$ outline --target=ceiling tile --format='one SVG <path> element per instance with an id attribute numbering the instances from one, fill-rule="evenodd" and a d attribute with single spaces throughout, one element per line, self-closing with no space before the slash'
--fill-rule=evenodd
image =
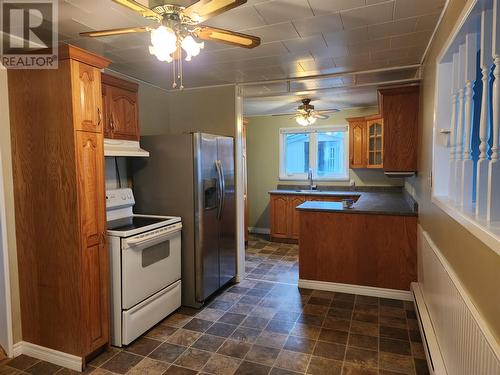
<path id="1" fill-rule="evenodd" d="M 322 58 L 320 59 L 313 59 L 301 61 L 300 62 L 301 67 L 307 72 L 312 71 L 320 70 L 330 68 L 334 68 L 335 66 L 334 62 L 332 58 Z"/>
<path id="2" fill-rule="evenodd" d="M 292 53 L 296 53 L 309 52 L 307 51 L 326 49 L 327 47 L 326 43 L 322 35 L 318 33 L 318 35 L 309 36 L 304 38 L 297 38 L 289 40 L 283 41 L 288 50 Z"/>
<path id="3" fill-rule="evenodd" d="M 207 52 L 213 57 L 214 61 L 219 61 L 223 62 L 228 61 L 242 60 L 270 56 L 280 56 L 287 55 L 288 51 L 285 47 L 281 42 L 273 42 L 260 45 L 258 48 L 252 49 L 237 48 L 212 52 Z"/>
<path id="4" fill-rule="evenodd" d="M 346 47 L 342 45 L 335 45 L 337 46 L 333 46 L 325 48 L 317 49 L 313 49 L 310 51 L 314 58 L 331 57 L 335 58 L 338 57 L 345 56 L 349 53 Z"/>
<path id="5" fill-rule="evenodd" d="M 297 38 L 299 37 L 298 33 L 290 21 L 277 24 L 271 25 L 248 30 L 244 30 L 245 33 L 254 35 L 259 37 L 262 39 L 262 43 L 266 43 L 270 42 L 287 40 Z"/>
<path id="6" fill-rule="evenodd" d="M 395 19 L 411 17 L 433 13 L 441 12 L 446 0 L 417 0 L 419 1 L 411 0 L 396 0 L 395 11 Z"/>
<path id="7" fill-rule="evenodd" d="M 419 31 L 433 29 L 434 29 L 436 25 L 441 13 L 439 12 L 440 13 L 430 14 L 426 15 L 418 17 L 418 18 L 415 31 Z"/>
<path id="8" fill-rule="evenodd" d="M 350 45 L 348 48 L 349 54 L 354 56 L 366 54 L 367 52 L 371 52 L 387 50 L 391 47 L 391 41 L 388 37 L 384 39 L 380 39 L 367 41 L 361 43 Z"/>
<path id="9" fill-rule="evenodd" d="M 365 6 L 365 0 L 308 0 L 315 15 L 317 15 L 339 11 L 344 10 Z"/>
<path id="10" fill-rule="evenodd" d="M 293 20 L 314 16 L 307 0 L 272 0 L 255 5 L 255 7 L 269 25 L 270 24 Z"/>
<path id="11" fill-rule="evenodd" d="M 366 27 L 359 28 L 350 30 L 333 32 L 324 34 L 325 39 L 329 47 L 341 45 L 341 46 L 354 44 L 363 42 L 368 40 L 368 33 Z"/>
<path id="12" fill-rule="evenodd" d="M 384 38 L 396 35 L 410 33 L 414 31 L 417 23 L 417 18 L 409 18 L 368 26 L 368 34 L 370 39 Z"/>
<path id="13" fill-rule="evenodd" d="M 293 21 L 293 23 L 299 34 L 303 37 L 322 33 L 326 33 L 338 31 L 342 30 L 342 22 L 338 13 L 332 14 L 312 17 L 299 20 Z"/>
<path id="14" fill-rule="evenodd" d="M 251 7 L 239 7 L 231 10 L 208 20 L 205 24 L 216 27 L 238 31 L 257 27 L 267 25 L 262 18 L 255 9 L 256 8 L 249 6 Z"/>
<path id="15" fill-rule="evenodd" d="M 394 2 L 391 1 L 386 3 L 382 3 L 375 5 L 368 6 L 358 9 L 341 12 L 341 16 L 344 28 L 345 29 L 351 29 L 368 25 L 391 21 L 393 18 L 393 12 Z"/>
<path id="16" fill-rule="evenodd" d="M 396 36 L 391 38 L 391 48 L 401 48 L 420 45 L 427 45 L 430 39 L 431 31 L 425 31 L 407 34 Z"/>

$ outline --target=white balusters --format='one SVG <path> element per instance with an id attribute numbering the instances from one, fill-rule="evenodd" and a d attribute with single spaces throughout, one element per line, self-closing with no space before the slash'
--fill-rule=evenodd
<path id="1" fill-rule="evenodd" d="M 463 149 L 463 139 L 464 133 L 463 129 L 464 119 L 464 107 L 465 85 L 465 44 L 461 44 L 459 47 L 459 88 L 458 97 L 457 120 L 457 129 L 455 146 L 455 183 L 456 189 L 454 198 L 455 204 L 461 204 L 462 192 L 462 171 Z"/>
<path id="2" fill-rule="evenodd" d="M 456 192 L 456 172 L 455 161 L 456 143 L 457 121 L 458 90 L 459 66 L 458 67 L 459 61 L 459 54 L 455 53 L 453 56 L 452 71 L 452 94 L 451 99 L 452 107 L 450 128 L 449 147 L 450 147 L 449 172 L 448 196 L 450 199 L 454 199 Z"/>
<path id="3" fill-rule="evenodd" d="M 474 33 L 468 33 L 465 37 L 464 76 L 465 83 L 464 96 L 464 106 L 463 129 L 464 134 L 463 147 L 463 154 L 461 180 L 460 182 L 461 186 L 461 204 L 463 208 L 469 211 L 473 209 L 473 176 L 474 164 L 472 158 L 471 139 L 473 116 L 473 88 L 476 76 L 476 60 L 478 49 L 478 45 L 477 41 L 478 35 Z"/>
<path id="4" fill-rule="evenodd" d="M 495 66 L 493 73 L 495 78 L 492 91 L 492 105 L 493 113 L 492 124 L 493 128 L 492 135 L 492 152 L 491 161 L 489 165 L 488 182 L 487 220 L 492 221 L 496 221 L 500 220 L 500 162 L 499 157 L 500 147 L 499 143 L 500 111 L 500 57 L 500 13 L 499 4 L 500 0 L 493 0 L 493 23 L 492 46 L 492 55 Z"/>
<path id="5" fill-rule="evenodd" d="M 488 185 L 489 147 L 489 122 L 490 116 L 489 97 L 489 77 L 491 66 L 493 62 L 491 50 L 492 44 L 492 11 L 491 10 L 483 10 L 481 14 L 480 61 L 482 76 L 482 97 L 479 136 L 480 137 L 479 156 L 477 167 L 476 190 L 476 215 L 480 218 L 486 218 L 487 208 Z"/>

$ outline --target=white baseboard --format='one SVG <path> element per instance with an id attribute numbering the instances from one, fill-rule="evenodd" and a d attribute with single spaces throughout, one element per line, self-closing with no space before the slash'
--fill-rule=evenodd
<path id="1" fill-rule="evenodd" d="M 14 357 L 23 354 L 48 362 L 80 372 L 83 368 L 83 362 L 82 358 L 77 356 L 55 350 L 27 342 L 21 341 L 13 345 L 13 353 Z"/>
<path id="2" fill-rule="evenodd" d="M 443 360 L 442 355 L 435 332 L 433 328 L 430 316 L 425 303 L 421 289 L 419 284 L 414 282 L 411 285 L 412 292 L 414 296 L 417 318 L 418 323 L 422 338 L 429 371 L 431 375 L 447 375 L 447 371 Z"/>
<path id="3" fill-rule="evenodd" d="M 407 291 L 366 286 L 319 281 L 299 279 L 298 285 L 300 288 L 321 290 L 347 293 L 386 298 L 396 299 L 408 301 L 413 301 L 413 296 L 411 292 Z"/>
<path id="4" fill-rule="evenodd" d="M 249 233 L 260 234 L 270 234 L 270 229 L 268 228 L 250 227 L 248 227 L 248 228 Z"/>

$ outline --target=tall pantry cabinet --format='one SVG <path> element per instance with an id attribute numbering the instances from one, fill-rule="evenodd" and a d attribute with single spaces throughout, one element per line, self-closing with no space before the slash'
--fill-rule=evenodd
<path id="1" fill-rule="evenodd" d="M 82 367 L 90 356 L 108 345 L 109 339 L 109 273 L 106 237 L 103 135 L 103 113 L 101 90 L 101 70 L 111 61 L 73 46 L 65 45 L 60 48 L 58 69 L 30 70 L 8 70 L 8 79 L 15 200 L 16 229 L 23 341 L 72 355 L 80 359 Z"/>

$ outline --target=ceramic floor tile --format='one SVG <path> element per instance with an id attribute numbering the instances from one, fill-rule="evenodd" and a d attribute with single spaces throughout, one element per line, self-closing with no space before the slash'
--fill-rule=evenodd
<path id="1" fill-rule="evenodd" d="M 62 366 L 60 366 L 50 363 L 43 361 L 41 361 L 30 367 L 24 371 L 28 373 L 28 374 L 37 375 L 50 375 L 54 374 L 60 370 Z"/>
<path id="2" fill-rule="evenodd" d="M 269 243 L 264 237 L 250 235 L 246 257 L 249 274 L 239 284 L 228 287 L 212 299 L 204 309 L 181 308 L 158 324 L 125 349 L 113 348 L 96 357 L 82 374 L 109 375 L 126 372 L 131 375 L 188 375 L 201 374 L 224 375 L 245 374 L 295 375 L 299 374 L 386 375 L 404 374 L 413 375 L 429 375 L 413 302 L 334 292 L 298 288 L 298 246 L 294 244 Z M 57 367 L 23 355 L 6 363 L 0 363 L 0 375 L 17 375 L 23 373 L 20 369 L 36 374 L 51 374 L 55 368 L 59 375 L 78 375 L 74 371 Z"/>
<path id="3" fill-rule="evenodd" d="M 240 359 L 228 357 L 223 355 L 215 354 L 207 363 L 202 370 L 203 371 L 211 374 L 220 375 L 232 375 L 236 370 L 241 363 Z"/>
<path id="4" fill-rule="evenodd" d="M 141 361 L 144 357 L 133 354 L 125 352 L 120 352 L 115 356 L 101 366 L 104 369 L 114 373 L 123 374 L 127 373 L 131 369 Z"/>

